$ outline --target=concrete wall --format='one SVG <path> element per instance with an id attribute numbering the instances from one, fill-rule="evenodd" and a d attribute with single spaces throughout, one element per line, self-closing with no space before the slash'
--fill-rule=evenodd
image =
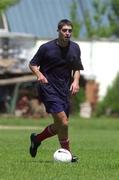
<path id="1" fill-rule="evenodd" d="M 111 85 L 114 79 L 119 71 L 119 41 L 98 41 L 86 42 L 80 41 L 82 42 L 78 42 L 78 43 L 80 46 L 82 54 L 82 61 L 84 65 L 85 70 L 81 72 L 87 78 L 95 78 L 95 79 L 99 84 L 99 97 L 101 98 L 106 94 L 107 88 L 107 87 Z"/>

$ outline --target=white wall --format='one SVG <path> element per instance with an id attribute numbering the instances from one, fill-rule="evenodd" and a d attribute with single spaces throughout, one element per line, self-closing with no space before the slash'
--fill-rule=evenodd
<path id="1" fill-rule="evenodd" d="M 85 70 L 81 72 L 83 74 L 88 77 L 93 76 L 95 77 L 97 82 L 99 82 L 100 87 L 99 91 L 99 95 L 101 99 L 106 93 L 107 87 L 111 85 L 112 83 L 112 82 L 116 76 L 117 72 L 119 72 L 119 42 L 110 41 L 94 41 L 92 42 L 78 42 L 78 43 L 80 46 L 82 54 L 82 61 L 84 65 Z"/>

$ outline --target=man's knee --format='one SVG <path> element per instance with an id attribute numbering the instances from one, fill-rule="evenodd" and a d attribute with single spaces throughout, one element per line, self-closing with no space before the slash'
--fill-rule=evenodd
<path id="1" fill-rule="evenodd" d="M 68 126 L 68 120 L 66 120 L 68 119 L 64 120 L 61 122 L 61 126 L 65 128 L 69 127 Z"/>
<path id="2" fill-rule="evenodd" d="M 58 113 L 54 115 L 53 116 L 55 120 L 55 123 L 62 127 L 67 128 L 68 126 L 68 119 L 65 113 L 63 112 L 59 112 L 61 113 Z"/>

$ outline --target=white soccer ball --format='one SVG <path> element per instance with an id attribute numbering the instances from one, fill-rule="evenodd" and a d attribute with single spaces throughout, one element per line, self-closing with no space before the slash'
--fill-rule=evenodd
<path id="1" fill-rule="evenodd" d="M 71 154 L 68 150 L 61 148 L 57 150 L 56 150 L 54 154 L 53 155 L 55 161 L 64 162 L 71 162 L 72 158 L 72 155 Z"/>

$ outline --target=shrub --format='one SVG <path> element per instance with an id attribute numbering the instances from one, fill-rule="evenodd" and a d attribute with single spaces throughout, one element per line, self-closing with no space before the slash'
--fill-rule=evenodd
<path id="1" fill-rule="evenodd" d="M 99 115 L 106 113 L 106 112 L 112 114 L 118 114 L 119 116 L 119 73 L 118 73 L 111 86 L 109 88 L 108 86 L 107 92 L 103 100 L 98 104 L 96 114 Z"/>
<path id="2" fill-rule="evenodd" d="M 79 112 L 80 108 L 80 103 L 84 102 L 85 100 L 85 94 L 84 89 L 85 88 L 81 87 L 80 88 L 79 94 L 78 92 L 75 96 L 72 97 L 72 102 L 71 111 L 74 112 Z"/>

